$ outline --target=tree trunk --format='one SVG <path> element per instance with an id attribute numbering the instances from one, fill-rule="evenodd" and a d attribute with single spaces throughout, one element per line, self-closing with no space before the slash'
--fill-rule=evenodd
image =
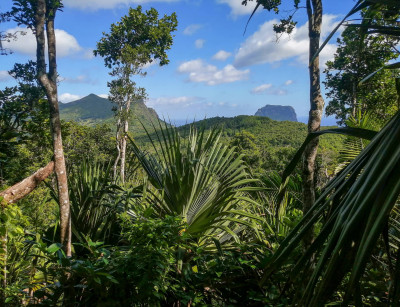
<path id="1" fill-rule="evenodd" d="M 114 163 L 113 168 L 113 179 L 115 183 L 117 179 L 117 172 L 118 164 L 121 158 L 121 135 L 120 137 L 121 131 L 121 119 L 122 118 L 118 117 L 117 122 L 116 137 L 116 142 L 117 156 Z M 119 112 L 121 112 L 121 107 L 119 107 Z"/>
<path id="2" fill-rule="evenodd" d="M 34 174 L 26 178 L 20 182 L 1 192 L 0 193 L 0 197 L 3 197 L 7 203 L 14 203 L 21 199 L 27 195 L 31 192 L 44 180 L 54 171 L 54 162 L 52 161 L 44 167 L 35 172 Z"/>
<path id="3" fill-rule="evenodd" d="M 310 108 L 308 124 L 308 133 L 312 132 L 319 131 L 323 112 L 324 102 L 320 89 L 320 80 L 319 55 L 312 60 L 319 48 L 320 35 L 322 20 L 322 0 L 307 0 L 307 9 L 309 33 L 309 67 L 310 89 Z M 317 137 L 306 147 L 304 154 L 302 178 L 303 182 L 303 213 L 305 213 L 311 208 L 315 201 L 315 163 L 319 141 Z M 308 236 L 305 238 L 304 243 L 306 247 L 311 245 L 313 238 L 313 229 L 311 229 Z"/>
<path id="4" fill-rule="evenodd" d="M 353 81 L 352 88 L 352 116 L 355 117 L 357 112 L 357 83 L 359 82 L 356 82 L 357 79 Z"/>
<path id="5" fill-rule="evenodd" d="M 121 140 L 121 167 L 120 169 L 121 181 L 123 185 L 125 182 L 125 172 L 126 156 L 127 138 L 127 134 L 129 127 L 128 119 L 128 115 L 130 111 L 130 104 L 131 104 L 130 100 L 128 100 L 126 106 L 126 117 L 124 120 L 123 130 L 123 134 Z"/>
<path id="6" fill-rule="evenodd" d="M 53 146 L 55 167 L 55 171 L 58 189 L 60 212 L 60 223 L 61 243 L 67 256 L 71 256 L 71 231 L 70 208 L 66 169 L 62 143 L 61 126 L 57 94 L 57 75 L 56 52 L 56 41 L 54 29 L 54 20 L 57 9 L 56 7 L 46 6 L 46 0 L 37 0 L 37 5 L 35 15 L 35 30 L 37 45 L 37 54 L 38 80 L 45 90 L 50 109 L 50 117 L 53 140 Z M 48 45 L 49 73 L 46 73 L 45 54 L 45 22 Z"/>

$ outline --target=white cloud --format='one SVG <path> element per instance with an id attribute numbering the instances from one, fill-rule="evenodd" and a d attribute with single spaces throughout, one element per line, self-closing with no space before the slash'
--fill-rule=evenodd
<path id="1" fill-rule="evenodd" d="M 95 84 L 96 82 L 92 80 L 86 75 L 80 75 L 76 77 L 64 77 L 60 76 L 59 79 L 60 82 L 63 82 L 73 84 L 84 84 L 82 83 L 89 84 Z"/>
<path id="2" fill-rule="evenodd" d="M 68 93 L 64 93 L 60 95 L 59 96 L 59 101 L 63 103 L 66 103 L 77 100 L 81 98 L 81 96 Z"/>
<path id="3" fill-rule="evenodd" d="M 102 98 L 108 99 L 108 94 L 99 94 L 98 96 Z"/>
<path id="4" fill-rule="evenodd" d="M 261 25 L 259 29 L 242 44 L 235 56 L 235 67 L 242 67 L 266 63 L 274 63 L 291 58 L 295 58 L 303 64 L 308 64 L 309 41 L 308 36 L 308 23 L 294 29 L 291 35 L 283 34 L 278 41 L 276 35 L 273 30 L 273 25 L 279 22 L 276 20 L 270 20 Z M 323 40 L 336 25 L 336 16 L 332 15 L 324 15 L 321 36 Z M 336 49 L 335 45 L 328 44 L 324 49 L 320 55 L 320 63 L 324 64 L 326 60 L 333 57 L 334 50 Z"/>
<path id="5" fill-rule="evenodd" d="M 268 89 L 272 87 L 272 84 L 268 83 L 269 84 L 263 84 L 254 88 L 251 92 L 255 94 L 256 94 L 264 92 Z"/>
<path id="6" fill-rule="evenodd" d="M 280 87 L 273 86 L 272 84 L 268 83 L 267 84 L 263 84 L 252 89 L 251 92 L 252 94 L 256 94 L 258 95 L 262 94 L 271 95 L 277 95 L 279 96 L 288 94 L 286 93 L 288 92 L 284 89 Z M 285 85 L 287 83 L 286 81 Z"/>
<path id="7" fill-rule="evenodd" d="M 198 49 L 200 49 L 204 47 L 205 41 L 204 39 L 197 39 L 195 42 L 195 47 Z"/>
<path id="8" fill-rule="evenodd" d="M 94 10 L 101 9 L 112 9 L 118 7 L 128 7 L 132 4 L 143 4 L 153 2 L 177 2 L 181 0 L 64 0 L 63 2 L 65 6 L 73 7 L 73 8 Z"/>
<path id="9" fill-rule="evenodd" d="M 9 42 L 3 42 L 3 47 L 8 48 L 14 52 L 34 56 L 36 53 L 36 40 L 34 35 L 30 29 L 19 27 L 15 27 L 17 28 L 10 29 L 5 32 L 10 33 L 17 33 L 17 39 Z M 57 56 L 62 57 L 77 53 L 82 50 L 75 37 L 63 30 L 55 29 L 56 40 Z"/>
<path id="10" fill-rule="evenodd" d="M 150 98 L 146 104 L 150 107 L 157 107 L 155 108 L 164 107 L 173 107 L 178 108 L 176 107 L 183 108 L 188 107 L 196 103 L 198 103 L 203 100 L 202 99 L 198 97 L 184 96 L 181 96 L 177 97 L 166 97 Z"/>
<path id="11" fill-rule="evenodd" d="M 204 26 L 200 24 L 192 24 L 188 26 L 184 29 L 183 34 L 185 35 L 189 35 L 189 36 L 194 34 L 195 33 Z"/>
<path id="12" fill-rule="evenodd" d="M 6 71 L 2 70 L 1 72 L 0 70 L 0 81 L 2 82 L 10 80 L 12 78 L 9 74 L 8 71 Z"/>
<path id="13" fill-rule="evenodd" d="M 217 60 L 224 61 L 232 55 L 231 53 L 223 50 L 221 50 L 217 52 L 213 57 L 213 59 Z"/>
<path id="14" fill-rule="evenodd" d="M 284 84 L 287 86 L 293 84 L 293 80 L 287 80 Z"/>
<path id="15" fill-rule="evenodd" d="M 202 59 L 194 60 L 182 63 L 178 68 L 178 72 L 188 74 L 188 81 L 195 82 L 204 83 L 208 85 L 215 85 L 225 83 L 229 83 L 241 80 L 247 79 L 250 71 L 249 69 L 245 70 L 240 70 L 236 69 L 233 65 L 226 65 L 223 69 L 218 69 L 216 66 L 205 63 Z"/>
<path id="16" fill-rule="evenodd" d="M 255 7 L 257 2 L 255 1 L 249 1 L 247 5 L 245 6 L 241 4 L 243 2 L 240 0 L 217 0 L 218 3 L 230 5 L 229 6 L 231 9 L 231 13 L 233 16 L 242 15 L 250 15 L 253 11 Z"/>

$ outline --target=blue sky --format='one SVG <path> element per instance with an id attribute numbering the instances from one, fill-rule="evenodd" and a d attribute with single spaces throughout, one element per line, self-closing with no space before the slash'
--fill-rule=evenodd
<path id="1" fill-rule="evenodd" d="M 169 53 L 170 64 L 162 67 L 153 64 L 147 68 L 147 77 L 136 77 L 137 84 L 145 88 L 148 95 L 147 105 L 154 108 L 160 116 L 176 120 L 188 120 L 219 116 L 253 115 L 257 110 L 267 104 L 293 105 L 299 118 L 307 116 L 309 107 L 308 96 L 308 74 L 307 67 L 308 45 L 306 13 L 303 8 L 296 13 L 297 27 L 291 37 L 283 36 L 278 41 L 272 30 L 272 26 L 278 18 L 288 15 L 292 7 L 292 1 L 286 1 L 279 15 L 260 10 L 251 21 L 244 35 L 243 32 L 253 6 L 243 7 L 240 0 L 64 0 L 64 12 L 58 12 L 56 20 L 56 29 L 58 60 L 58 71 L 60 76 L 59 93 L 59 101 L 66 102 L 78 99 L 92 93 L 106 97 L 108 92 L 107 83 L 110 78 L 101 58 L 94 57 L 92 51 L 104 32 L 108 32 L 111 24 L 119 21 L 122 16 L 127 14 L 129 6 L 134 7 L 140 4 L 145 9 L 155 7 L 161 15 L 177 12 L 178 29 L 174 34 L 174 43 Z M 28 32 L 18 40 L 3 44 L 15 53 L 0 57 L 0 88 L 13 85 L 14 81 L 6 74 L 15 62 L 23 63 L 34 58 L 36 45 L 33 35 Z M 322 34 L 324 38 L 355 3 L 351 0 L 338 0 L 336 1 L 324 1 L 324 18 Z M 325 61 L 332 58 L 335 50 L 334 39 L 322 53 L 321 68 Z M 17 25 L 12 23 L 0 24 L 0 31 L 18 31 Z M 5 11 L 12 5 L 12 0 L 2 0 L 0 6 L 0 10 Z M 325 120 L 326 124 L 333 122 Z"/>

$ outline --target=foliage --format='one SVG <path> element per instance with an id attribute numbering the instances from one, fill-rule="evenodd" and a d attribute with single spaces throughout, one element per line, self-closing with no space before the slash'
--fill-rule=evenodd
<path id="1" fill-rule="evenodd" d="M 73 167 L 80 165 L 85 160 L 96 161 L 100 163 L 108 163 L 115 155 L 114 151 L 112 131 L 109 125 L 105 124 L 101 124 L 94 126 L 87 126 L 72 121 L 70 122 L 65 122 L 62 126 L 64 139 L 63 142 L 67 165 Z M 79 143 L 79 147 L 75 145 Z"/>
<path id="2" fill-rule="evenodd" d="M 127 16 L 123 17 L 120 22 L 111 25 L 110 34 L 103 33 L 103 37 L 98 44 L 94 54 L 104 57 L 105 65 L 110 68 L 115 65 L 130 63 L 138 67 L 147 63 L 150 63 L 155 60 L 159 60 L 159 65 L 164 65 L 168 63 L 168 59 L 166 51 L 171 48 L 172 42 L 172 37 L 170 33 L 176 30 L 177 25 L 176 14 L 174 13 L 170 16 L 166 16 L 158 20 L 158 12 L 153 8 L 143 13 L 140 5 L 136 9 L 130 8 Z"/>
<path id="3" fill-rule="evenodd" d="M 51 141 L 50 134 L 45 123 L 49 123 L 49 111 L 47 105 L 47 101 L 43 99 L 44 93 L 40 86 L 36 82 L 35 77 L 36 71 L 34 62 L 30 61 L 25 64 L 15 64 L 13 68 L 9 73 L 16 79 L 19 85 L 12 87 L 8 87 L 0 91 L 0 179 L 10 183 L 14 183 L 25 177 L 27 173 L 32 170 L 31 167 L 37 163 L 42 166 L 43 162 L 36 156 L 43 155 Z"/>
<path id="4" fill-rule="evenodd" d="M 271 272 L 284 263 L 288 254 L 294 251 L 309 228 L 324 219 L 323 226 L 314 242 L 297 262 L 291 274 L 291 280 L 296 282 L 296 276 L 310 265 L 310 255 L 315 253 L 317 257 L 317 263 L 312 274 L 307 280 L 307 287 L 303 293 L 300 305 L 309 306 L 315 306 L 328 300 L 345 276 L 350 273 L 345 292 L 344 302 L 348 304 L 353 298 L 357 303 L 360 299 L 358 290 L 360 278 L 363 274 L 377 240 L 387 222 L 388 216 L 397 201 L 399 191 L 398 176 L 393 175 L 398 171 L 398 142 L 395 141 L 399 128 L 400 112 L 377 134 L 361 154 L 355 159 L 326 186 L 318 200 L 300 223 L 294 228 L 273 257 L 268 267 L 268 272 Z"/>
<path id="5" fill-rule="evenodd" d="M 335 54 L 334 60 L 327 62 L 325 71 L 326 77 L 324 84 L 329 89 L 326 95 L 329 101 L 326 110 L 326 115 L 335 115 L 339 124 L 343 124 L 345 120 L 351 116 L 355 117 L 358 111 L 364 113 L 368 111 L 375 116 L 375 121 L 383 123 L 391 117 L 397 109 L 397 98 L 394 79 L 389 71 L 381 71 L 367 82 L 360 84 L 360 81 L 366 76 L 382 67 L 385 63 L 396 58 L 397 54 L 393 48 L 397 43 L 399 39 L 380 35 L 369 35 L 361 42 L 360 29 L 353 27 L 348 27 L 343 32 L 341 37 L 337 41 L 339 46 Z"/>
<path id="6" fill-rule="evenodd" d="M 220 132 L 215 128 L 206 135 L 204 128 L 199 132 L 193 127 L 188 138 L 183 144 L 177 129 L 166 125 L 162 127 L 160 122 L 160 131 L 155 132 L 157 144 L 153 143 L 155 154 L 151 156 L 140 150 L 135 143 L 131 142 L 134 152 L 148 176 L 149 181 L 156 190 L 151 195 L 151 201 L 154 202 L 155 209 L 161 216 L 168 215 L 177 215 L 182 217 L 187 224 L 186 232 L 203 243 L 212 238 L 220 239 L 226 234 L 238 241 L 238 236 L 234 231 L 239 232 L 238 225 L 255 227 L 254 221 L 260 218 L 247 213 L 244 209 L 255 202 L 248 197 L 249 192 L 257 190 L 256 184 L 257 180 L 250 177 L 241 155 L 237 155 L 234 148 L 229 148 L 219 142 Z M 231 223 L 236 224 L 233 231 L 228 227 Z"/>

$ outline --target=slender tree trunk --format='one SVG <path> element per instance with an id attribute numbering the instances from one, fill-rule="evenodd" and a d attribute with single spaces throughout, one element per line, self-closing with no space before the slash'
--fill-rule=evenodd
<path id="1" fill-rule="evenodd" d="M 355 117 L 357 112 L 357 84 L 356 80 L 353 81 L 352 90 L 352 116 Z"/>
<path id="2" fill-rule="evenodd" d="M 117 156 L 114 163 L 113 168 L 113 177 L 115 183 L 117 179 L 117 174 L 118 164 L 121 158 L 121 121 L 120 114 L 117 120 L 116 138 L 116 142 Z M 121 115 L 121 107 L 119 107 L 119 112 Z"/>
<path id="3" fill-rule="evenodd" d="M 121 140 L 121 166 L 120 171 L 121 177 L 121 181 L 124 185 L 125 181 L 125 171 L 126 157 L 127 137 L 127 133 L 129 128 L 128 115 L 130 111 L 130 105 L 131 103 L 129 97 L 126 106 L 126 116 L 124 120 L 123 130 L 123 134 Z"/>
<path id="4" fill-rule="evenodd" d="M 313 61 L 312 59 L 319 48 L 320 35 L 322 20 L 322 0 L 307 0 L 307 9 L 309 33 L 309 67 L 310 89 L 310 108 L 308 124 L 308 133 L 312 132 L 319 131 L 323 112 L 324 102 L 320 89 L 320 78 L 319 59 L 318 55 Z M 304 154 L 302 178 L 303 182 L 303 212 L 305 213 L 311 208 L 315 201 L 315 163 L 319 141 L 317 137 L 306 147 Z M 311 229 L 309 234 L 304 241 L 306 247 L 311 245 L 313 238 L 313 229 Z"/>
<path id="5" fill-rule="evenodd" d="M 46 6 L 46 0 L 37 0 L 37 8 L 35 14 L 35 24 L 37 47 L 38 80 L 45 90 L 50 109 L 50 118 L 52 131 L 55 171 L 58 189 L 60 212 L 60 222 L 61 242 L 64 247 L 64 250 L 67 256 L 71 256 L 71 230 L 70 207 L 66 168 L 62 142 L 61 125 L 59 114 L 59 110 L 57 92 L 57 75 L 56 52 L 56 41 L 54 29 L 54 20 L 57 8 Z M 45 54 L 45 22 L 48 45 L 49 73 L 46 73 Z"/>

